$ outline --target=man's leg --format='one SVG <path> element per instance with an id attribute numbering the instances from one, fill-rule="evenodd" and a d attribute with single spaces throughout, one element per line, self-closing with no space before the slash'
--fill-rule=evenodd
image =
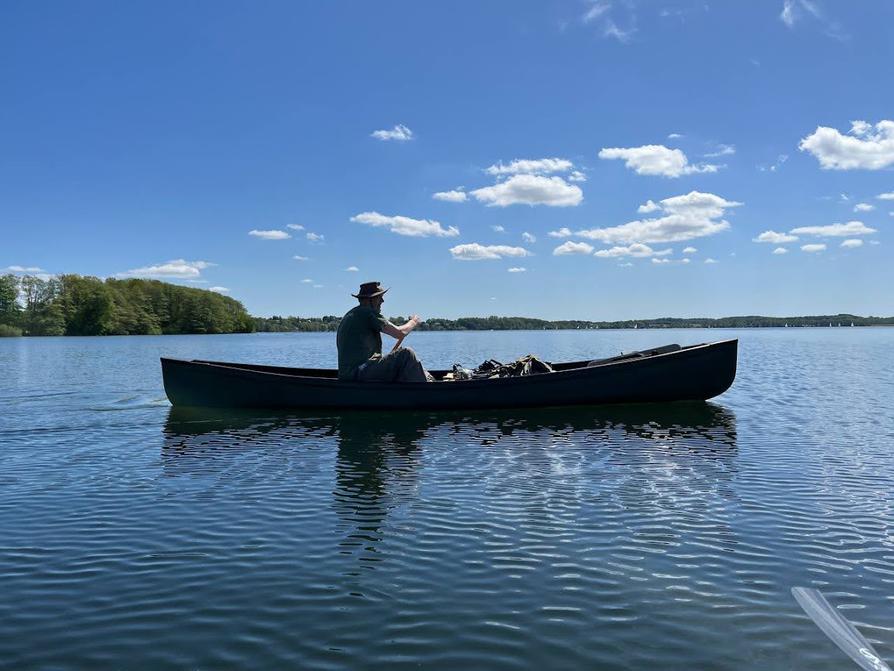
<path id="1" fill-rule="evenodd" d="M 379 359 L 368 362 L 356 378 L 361 381 L 402 382 L 428 382 L 428 375 L 412 348 L 400 348 Z"/>

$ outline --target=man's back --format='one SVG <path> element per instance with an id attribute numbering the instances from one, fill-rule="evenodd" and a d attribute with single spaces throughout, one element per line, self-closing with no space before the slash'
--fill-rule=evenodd
<path id="1" fill-rule="evenodd" d="M 341 320 L 337 333 L 338 363 L 338 379 L 353 379 L 358 367 L 375 355 L 381 355 L 382 343 L 381 332 L 387 321 L 381 314 L 369 306 L 361 304 L 348 311 Z"/>

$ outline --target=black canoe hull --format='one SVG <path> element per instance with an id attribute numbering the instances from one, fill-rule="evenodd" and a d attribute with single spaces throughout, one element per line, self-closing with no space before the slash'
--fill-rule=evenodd
<path id="1" fill-rule="evenodd" d="M 556 365 L 557 372 L 525 377 L 426 383 L 385 383 L 337 381 L 335 371 L 324 369 L 302 369 L 230 363 L 161 359 L 166 394 L 173 406 L 186 407 L 321 409 L 359 409 L 376 410 L 509 408 L 707 400 L 721 394 L 731 386 L 736 374 L 737 340 L 690 346 L 670 352 L 619 360 L 588 366 L 586 361 Z"/>

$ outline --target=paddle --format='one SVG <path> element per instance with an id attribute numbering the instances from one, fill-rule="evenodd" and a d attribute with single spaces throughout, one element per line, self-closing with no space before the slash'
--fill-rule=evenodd
<path id="1" fill-rule="evenodd" d="M 872 646 L 853 625 L 840 614 L 825 598 L 819 590 L 810 588 L 796 587 L 791 590 L 794 597 L 802 608 L 824 633 L 843 651 L 862 668 L 868 671 L 892 671 L 890 666 L 881 659 Z"/>

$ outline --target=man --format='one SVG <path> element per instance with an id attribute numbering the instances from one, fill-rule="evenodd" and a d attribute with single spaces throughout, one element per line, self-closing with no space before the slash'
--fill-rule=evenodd
<path id="1" fill-rule="evenodd" d="M 379 282 L 362 283 L 358 294 L 351 294 L 360 301 L 358 305 L 345 314 L 340 323 L 337 334 L 338 362 L 338 380 L 349 380 L 389 382 L 424 382 L 433 380 L 411 349 L 399 347 L 401 342 L 422 320 L 415 314 L 404 324 L 397 327 L 382 316 L 381 309 L 387 288 L 382 288 Z M 383 332 L 399 341 L 388 355 L 382 357 L 382 341 L 381 336 Z"/>

